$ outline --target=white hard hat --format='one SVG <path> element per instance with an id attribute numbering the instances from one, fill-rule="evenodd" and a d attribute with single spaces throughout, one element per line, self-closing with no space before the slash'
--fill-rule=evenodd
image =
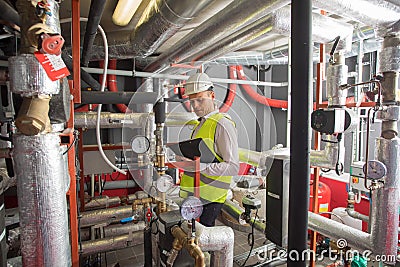
<path id="1" fill-rule="evenodd" d="M 207 74 L 203 73 L 197 73 L 193 75 L 187 80 L 185 87 L 185 96 L 201 92 L 206 91 L 213 88 L 213 84 L 211 80 Z"/>

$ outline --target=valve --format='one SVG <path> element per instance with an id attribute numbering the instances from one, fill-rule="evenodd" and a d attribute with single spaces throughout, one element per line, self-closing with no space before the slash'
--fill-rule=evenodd
<path id="1" fill-rule="evenodd" d="M 43 53 L 50 54 L 59 55 L 61 54 L 61 50 L 65 41 L 63 37 L 59 34 L 55 34 L 51 35 L 46 33 L 44 33 L 40 35 L 41 41 L 41 43 L 39 39 L 39 47 L 38 45 L 39 50 Z"/>
<path id="2" fill-rule="evenodd" d="M 147 211 L 145 215 L 146 219 L 148 223 L 150 222 L 152 217 L 152 213 L 150 207 L 147 209 Z"/>

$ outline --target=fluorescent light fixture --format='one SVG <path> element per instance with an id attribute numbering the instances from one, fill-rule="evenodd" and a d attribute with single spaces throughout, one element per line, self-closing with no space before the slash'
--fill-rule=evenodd
<path id="1" fill-rule="evenodd" d="M 119 26 L 126 26 L 131 20 L 134 14 L 139 6 L 141 2 L 141 0 L 119 0 L 112 16 L 112 19 L 113 23 Z"/>

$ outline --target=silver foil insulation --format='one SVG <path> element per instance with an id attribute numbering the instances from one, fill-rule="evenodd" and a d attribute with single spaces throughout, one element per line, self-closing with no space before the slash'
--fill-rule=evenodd
<path id="1" fill-rule="evenodd" d="M 62 266 L 71 266 L 66 194 L 65 175 L 65 167 L 60 146 L 60 140 L 59 135 L 50 133 L 45 135 L 27 136 L 18 134 L 14 135 L 13 140 L 15 145 L 13 153 L 13 158 L 15 166 L 15 172 L 18 182 L 18 198 L 20 218 L 21 234 L 21 247 L 23 262 L 23 266 L 43 266 L 47 267 Z"/>
<path id="2" fill-rule="evenodd" d="M 396 72 L 400 72 L 400 46 L 395 46 L 397 47 L 386 47 L 381 51 L 379 55 L 380 65 L 380 72 L 389 72 L 391 71 Z"/>
<path id="3" fill-rule="evenodd" d="M 52 81 L 48 76 L 45 71 L 36 58 L 33 54 L 22 54 L 22 55 L 11 57 L 9 59 L 10 90 L 14 93 L 19 94 L 25 97 L 28 97 L 36 95 L 49 95 L 58 94 L 60 89 L 60 81 Z"/>

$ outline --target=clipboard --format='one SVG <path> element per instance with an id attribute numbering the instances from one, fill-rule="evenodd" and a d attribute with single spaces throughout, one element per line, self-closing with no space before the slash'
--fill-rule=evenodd
<path id="1" fill-rule="evenodd" d="M 169 143 L 165 145 L 174 151 L 173 152 L 177 155 L 185 157 L 194 160 L 195 157 L 200 157 L 200 162 L 203 163 L 214 163 L 219 162 L 218 160 L 207 146 L 203 140 L 202 138 L 197 138 L 189 140 L 188 140 L 176 143 Z"/>

